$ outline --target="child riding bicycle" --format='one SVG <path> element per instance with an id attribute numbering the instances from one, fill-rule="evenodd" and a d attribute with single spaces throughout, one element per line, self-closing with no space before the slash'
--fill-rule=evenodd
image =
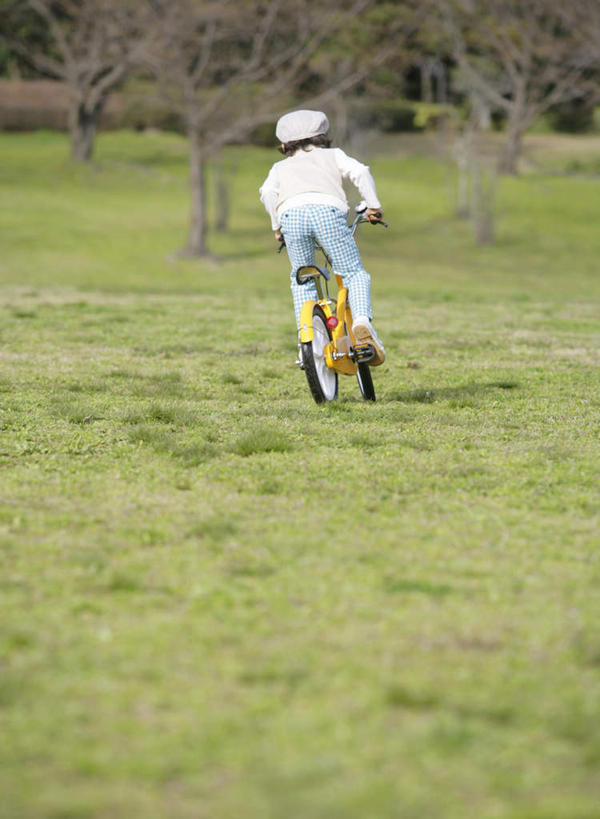
<path id="1" fill-rule="evenodd" d="M 285 240 L 291 264 L 291 286 L 297 326 L 303 302 L 317 297 L 314 282 L 303 285 L 297 283 L 295 273 L 298 268 L 315 264 L 315 243 L 320 246 L 331 260 L 333 272 L 342 277 L 354 318 L 353 331 L 360 343 L 373 345 L 375 353 L 370 366 L 381 365 L 385 359 L 385 350 L 373 327 L 370 293 L 370 276 L 363 268 L 358 249 L 347 223 L 348 204 L 342 183 L 342 179 L 349 179 L 359 191 L 367 206 L 364 217 L 373 222 L 380 221 L 383 213 L 369 168 L 337 148 L 330 148 L 331 142 L 327 136 L 329 123 L 326 115 L 321 111 L 297 110 L 283 116 L 277 121 L 276 136 L 281 144 L 279 149 L 286 158 L 274 164 L 260 190 L 260 197 L 270 217 L 276 240 Z"/>

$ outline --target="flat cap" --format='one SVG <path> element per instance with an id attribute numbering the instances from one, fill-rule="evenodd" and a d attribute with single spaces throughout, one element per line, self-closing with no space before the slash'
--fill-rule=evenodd
<path id="1" fill-rule="evenodd" d="M 297 110 L 284 115 L 278 120 L 276 128 L 276 137 L 282 143 L 286 143 L 294 141 L 313 137 L 322 134 L 326 134 L 329 129 L 329 122 L 327 117 L 322 111 L 306 110 Z"/>

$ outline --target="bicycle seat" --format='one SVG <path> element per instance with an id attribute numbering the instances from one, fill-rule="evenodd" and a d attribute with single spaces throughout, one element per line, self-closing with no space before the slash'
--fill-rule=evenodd
<path id="1" fill-rule="evenodd" d="M 329 281 L 331 276 L 330 271 L 326 268 L 320 268 L 316 266 L 302 266 L 296 270 L 295 275 L 296 280 L 299 285 L 306 284 L 312 278 L 317 279 L 319 275 L 323 275 L 324 278 Z"/>

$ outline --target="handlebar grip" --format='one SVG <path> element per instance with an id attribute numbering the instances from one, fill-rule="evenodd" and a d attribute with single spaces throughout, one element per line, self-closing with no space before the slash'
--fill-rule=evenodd
<path id="1" fill-rule="evenodd" d="M 379 212 L 379 211 L 372 215 L 377 218 L 373 219 L 375 220 L 368 219 L 367 222 L 368 221 L 373 225 L 381 225 L 387 228 L 388 227 L 388 223 L 384 222 L 382 219 L 382 212 Z"/>

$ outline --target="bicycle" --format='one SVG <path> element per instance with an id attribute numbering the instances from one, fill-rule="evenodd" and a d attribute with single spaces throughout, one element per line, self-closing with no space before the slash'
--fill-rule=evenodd
<path id="1" fill-rule="evenodd" d="M 366 400 L 375 402 L 376 398 L 369 362 L 375 357 L 375 351 L 372 345 L 358 343 L 352 330 L 353 319 L 342 277 L 336 274 L 337 290 L 336 300 L 329 296 L 328 283 L 331 279 L 331 261 L 322 247 L 316 244 L 316 248 L 323 254 L 326 264 L 322 268 L 315 265 L 299 267 L 295 273 L 296 281 L 302 286 L 314 279 L 318 300 L 307 300 L 301 308 L 299 337 L 300 345 L 299 366 L 304 370 L 311 393 L 316 403 L 323 403 L 335 400 L 338 394 L 338 374 L 356 375 L 362 397 Z M 366 203 L 362 202 L 355 207 L 356 215 L 350 227 L 353 237 L 359 224 L 364 221 L 389 227 L 380 218 L 372 222 L 364 216 L 367 209 Z M 279 253 L 286 244 L 282 238 Z"/>

